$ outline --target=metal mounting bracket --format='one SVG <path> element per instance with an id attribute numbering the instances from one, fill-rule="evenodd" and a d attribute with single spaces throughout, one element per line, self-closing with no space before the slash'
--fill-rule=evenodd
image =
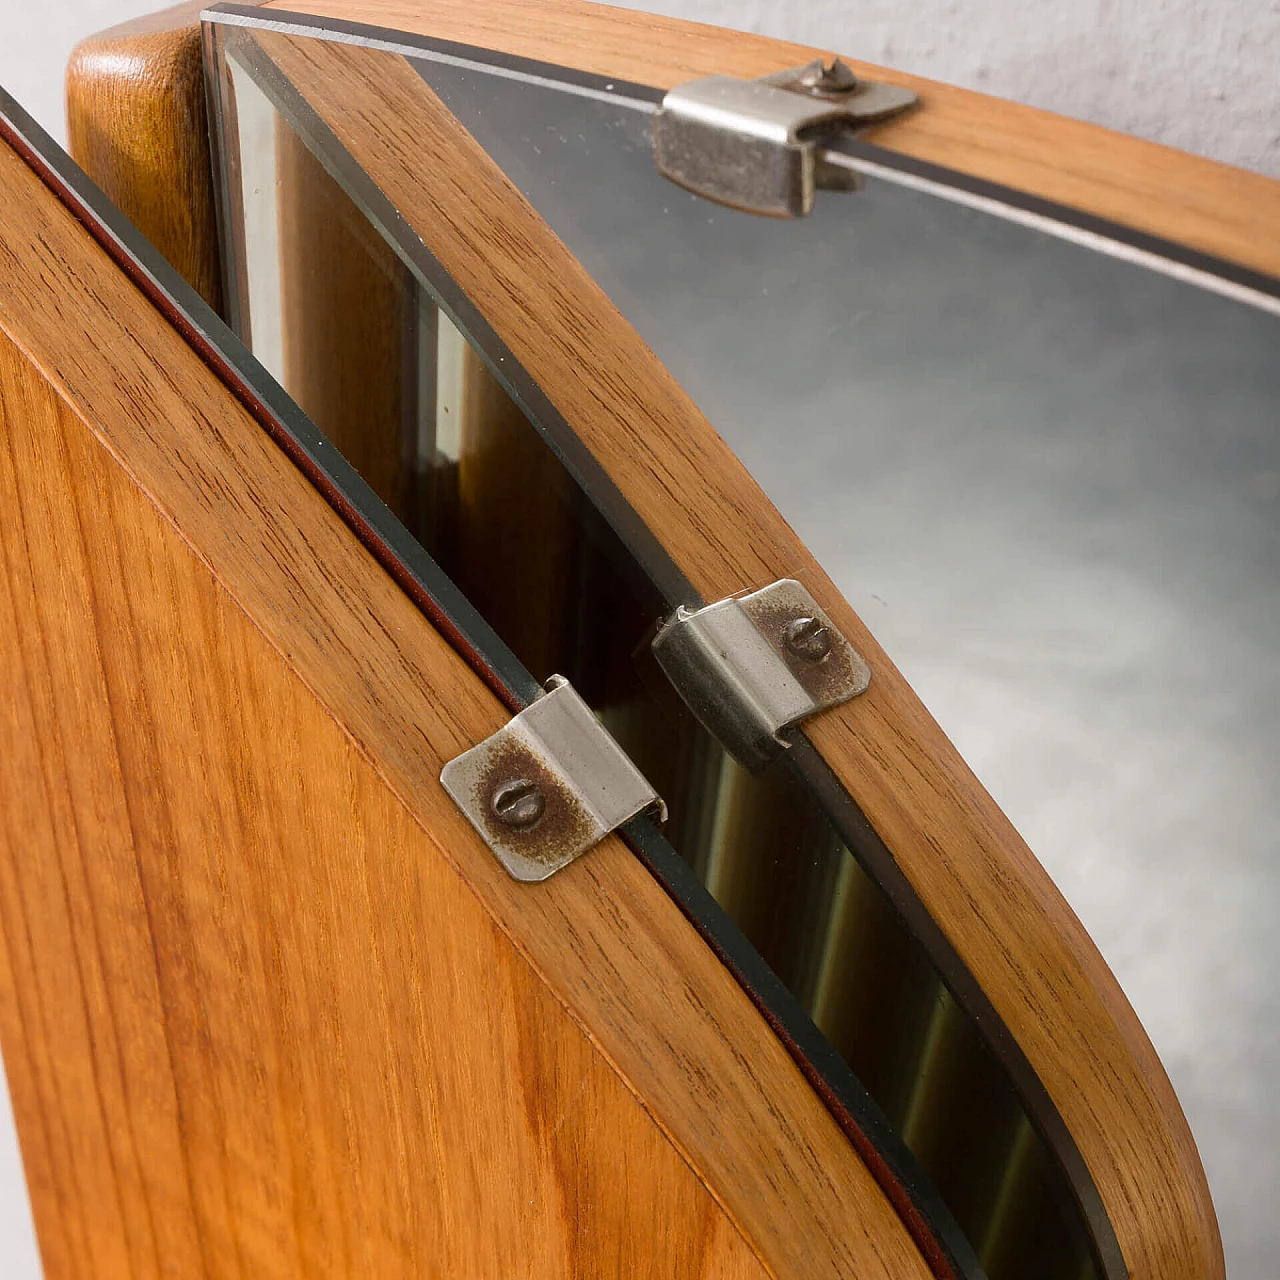
<path id="1" fill-rule="evenodd" d="M 803 217 L 811 211 L 817 186 L 850 189 L 851 173 L 824 169 L 819 152 L 820 142 L 831 133 L 881 122 L 916 105 L 918 96 L 905 88 L 860 80 L 838 59 L 829 65 L 822 61 L 748 82 L 724 74 L 692 81 L 666 92 L 653 125 L 656 166 L 665 177 L 707 198 L 751 213 L 788 218 Z"/>
<path id="2" fill-rule="evenodd" d="M 871 670 L 798 581 L 781 580 L 757 591 L 691 611 L 681 606 L 653 640 L 653 654 L 687 705 L 707 730 L 745 767 L 758 772 L 790 744 L 783 732 L 817 712 L 844 702 L 866 690 Z"/>
<path id="3" fill-rule="evenodd" d="M 518 881 L 542 881 L 592 848 L 609 833 L 646 810 L 654 810 L 664 822 L 667 809 L 654 790 L 566 679 L 554 675 L 547 683 L 547 691 L 486 740 L 445 764 L 440 782 L 509 873 Z"/>

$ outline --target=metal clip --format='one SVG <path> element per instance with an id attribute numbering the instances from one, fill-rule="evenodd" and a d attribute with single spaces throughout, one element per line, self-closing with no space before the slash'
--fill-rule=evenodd
<path id="1" fill-rule="evenodd" d="M 653 125 L 656 166 L 665 177 L 709 199 L 752 213 L 788 218 L 810 214 L 816 186 L 825 185 L 818 144 L 832 132 L 877 123 L 911 108 L 919 101 L 914 91 L 857 79 L 845 63 L 821 61 L 752 81 L 722 75 L 696 80 L 669 90 L 658 110 Z M 849 189 L 848 178 L 832 173 L 830 185 Z"/>
<path id="2" fill-rule="evenodd" d="M 553 675 L 544 694 L 485 741 L 447 763 L 441 773 L 441 783 L 510 874 L 525 883 L 544 880 L 594 846 L 608 834 L 645 810 L 655 809 L 663 822 L 667 809 L 654 790 L 566 679 Z"/>
<path id="3" fill-rule="evenodd" d="M 819 711 L 838 705 L 865 691 L 870 681 L 870 669 L 799 582 L 783 579 L 753 593 L 694 610 L 679 608 L 653 641 L 653 653 L 677 691 L 705 728 L 745 767 L 758 772 L 790 744 L 782 732 Z"/>

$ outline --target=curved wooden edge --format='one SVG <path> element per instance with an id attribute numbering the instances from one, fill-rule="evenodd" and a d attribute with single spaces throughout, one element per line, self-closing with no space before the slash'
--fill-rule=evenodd
<path id="1" fill-rule="evenodd" d="M 239 634 L 257 633 L 378 776 L 384 802 L 421 832 L 409 841 L 418 856 L 439 860 L 430 875 L 456 878 L 637 1097 L 774 1275 L 926 1280 L 928 1269 L 884 1195 L 761 1015 L 659 886 L 616 838 L 542 886 L 519 885 L 506 875 L 438 785 L 441 764 L 506 721 L 502 707 L 208 368 L 12 152 L 0 147 L 0 329 L 190 549 L 233 604 Z M 196 655 L 223 644 L 216 622 L 206 618 Z M 221 1067 L 206 1038 L 199 1040 L 197 1072 Z M 355 968 L 370 962 L 356 935 L 345 958 Z M 198 619 L 166 596 L 159 616 Z M 90 468 L 79 472 L 90 497 L 103 483 Z M 242 1167 L 241 1192 L 252 1196 L 253 1163 Z M 132 682 L 118 685 L 132 716 Z M 64 597 L 50 592 L 47 606 L 56 613 Z M 411 889 L 416 874 L 411 860 L 402 868 Z M 137 539 L 120 552 L 131 566 Z M 68 1068 L 83 1074 L 88 1061 L 78 1058 Z M 209 1176 L 229 1178 L 225 1164 Z"/>
<path id="2" fill-rule="evenodd" d="M 812 721 L 811 737 L 863 810 L 1045 1084 L 1094 1179 L 1134 1280 L 1219 1280 L 1225 1271 L 1215 1214 L 1194 1142 L 1166 1074 L 1118 984 L 1058 890 L 873 638 L 717 433 L 554 234 L 401 57 L 263 32 L 259 42 L 424 241 L 558 408 L 649 528 L 663 531 L 664 545 L 703 598 L 715 599 L 783 577 L 799 577 L 870 662 L 875 676 L 868 694 Z"/>
<path id="3" fill-rule="evenodd" d="M 197 0 L 110 29 L 84 40 L 74 48 L 66 70 L 67 137 L 69 153 L 215 311 L 221 311 L 222 290 L 199 23 L 201 3 Z"/>
<path id="4" fill-rule="evenodd" d="M 1280 278 L 1280 181 L 1057 115 L 849 58 L 859 75 L 909 87 L 921 95 L 922 109 L 867 135 L 880 146 L 1089 213 Z M 266 7 L 392 28 L 473 45 L 666 89 L 691 78 L 719 73 L 751 78 L 843 51 L 822 50 L 707 25 L 572 0 L 267 0 Z"/>

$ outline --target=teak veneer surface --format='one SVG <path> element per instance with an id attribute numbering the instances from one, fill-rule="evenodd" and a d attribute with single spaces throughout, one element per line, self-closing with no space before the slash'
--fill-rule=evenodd
<path id="1" fill-rule="evenodd" d="M 810 735 L 859 803 L 1041 1077 L 1093 1174 L 1134 1280 L 1205 1280 L 1223 1276 L 1222 1243 L 1197 1151 L 1166 1073 L 1117 982 L 1058 890 L 846 602 L 704 417 L 559 240 L 402 57 L 337 43 L 259 32 L 259 42 L 427 245 L 543 389 L 701 595 L 709 601 L 783 577 L 799 577 L 869 662 L 874 674 L 868 694 L 811 722 Z M 480 43 L 483 32 L 451 32 Z"/>
<path id="2" fill-rule="evenodd" d="M 541 887 L 510 881 L 437 783 L 441 763 L 505 722 L 503 709 L 220 382 L 10 149 L 0 147 L 0 735 L 0 1030 L 48 1275 L 542 1275 L 692 1277 L 819 1276 L 922 1280 L 929 1272 L 886 1199 L 762 1017 L 658 886 L 616 838 Z"/>
<path id="3" fill-rule="evenodd" d="M 1280 181 L 1055 114 L 848 58 L 859 75 L 911 88 L 921 95 L 922 108 L 867 135 L 880 146 L 1081 210 L 1275 276 L 1280 276 Z M 472 45 L 666 89 L 693 78 L 717 73 L 752 78 L 844 51 L 822 50 L 757 35 L 576 0 L 268 0 L 264 7 L 396 29 Z"/>
<path id="4" fill-rule="evenodd" d="M 107 194 L 143 230 L 169 262 L 218 311 L 222 292 L 198 20 L 202 5 L 198 0 L 123 24 L 85 40 L 74 48 L 66 72 L 67 135 L 69 152 Z"/>

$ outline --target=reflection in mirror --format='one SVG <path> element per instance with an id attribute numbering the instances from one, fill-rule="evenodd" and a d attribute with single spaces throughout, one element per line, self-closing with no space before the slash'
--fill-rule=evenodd
<path id="1" fill-rule="evenodd" d="M 369 219 L 369 195 L 299 100 L 278 90 L 279 73 L 247 29 L 218 28 L 225 208 L 235 322 L 284 386 L 435 558 L 534 676 L 567 675 L 668 803 L 670 842 L 847 1063 L 941 1197 L 964 1237 L 949 1248 L 967 1275 L 1083 1280 L 1100 1272 L 1076 1193 L 1010 1079 L 918 939 L 850 850 L 863 848 L 827 812 L 789 759 L 754 777 L 741 769 L 693 722 L 649 655 L 649 640 L 672 604 L 523 411 L 497 352 L 473 341 L 416 263 L 409 244 Z M 794 460 L 801 493 L 814 463 L 769 445 L 793 439 L 792 404 L 802 402 L 818 453 L 839 438 L 826 428 L 866 416 L 848 386 L 847 342 L 803 342 L 788 320 L 799 296 L 808 298 L 828 339 L 846 334 L 798 265 L 805 252 L 826 263 L 822 241 L 775 263 L 777 224 L 758 224 L 721 246 L 719 219 L 732 216 L 662 184 L 650 191 L 645 118 L 634 110 L 468 69 L 423 61 L 420 72 L 507 170 L 707 408 L 775 493 L 777 466 Z M 729 287 L 761 297 L 734 296 L 732 307 L 774 328 L 765 351 L 740 327 L 715 327 Z M 826 235 L 850 207 L 833 198 L 808 235 Z M 840 488 L 820 501 L 844 504 L 864 486 L 841 471 Z M 633 198 L 653 221 L 659 243 L 644 240 Z M 734 436 L 748 404 L 758 433 Z M 351 49 L 353 59 L 391 56 Z M 785 512 L 807 532 L 794 503 Z M 653 273 L 646 292 L 634 278 Z"/>

